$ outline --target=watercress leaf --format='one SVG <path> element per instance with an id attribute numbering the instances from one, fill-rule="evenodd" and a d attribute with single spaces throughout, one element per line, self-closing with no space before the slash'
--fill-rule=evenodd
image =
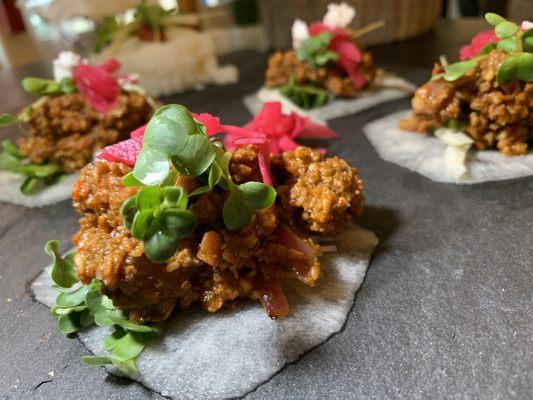
<path id="1" fill-rule="evenodd" d="M 13 124 L 17 122 L 17 117 L 13 115 L 4 113 L 5 114 L 0 114 L 0 126 L 5 126 Z"/>
<path id="2" fill-rule="evenodd" d="M 521 39 L 522 39 L 522 43 L 523 51 L 526 52 L 533 52 L 533 28 L 531 28 L 524 32 Z"/>
<path id="3" fill-rule="evenodd" d="M 325 104 L 329 101 L 329 94 L 327 91 L 309 84 L 307 85 L 300 85 L 296 84 L 294 75 L 292 75 L 288 84 L 280 87 L 280 94 L 286 97 L 295 104 L 304 109 L 310 109 L 319 107 Z"/>
<path id="4" fill-rule="evenodd" d="M 48 85 L 55 82 L 50 80 L 34 77 L 25 77 L 21 82 L 22 87 L 26 92 L 39 95 L 43 94 L 46 89 Z"/>
<path id="5" fill-rule="evenodd" d="M 9 140 L 6 140 L 2 141 L 2 147 L 4 151 L 5 152 L 19 159 L 23 159 L 24 157 L 20 152 L 16 145 L 11 141 Z"/>
<path id="6" fill-rule="evenodd" d="M 127 317 L 125 317 L 116 312 L 108 312 L 107 314 L 108 318 L 114 322 L 117 325 L 131 332 L 147 333 L 158 332 L 158 327 L 153 327 L 149 325 L 145 325 L 137 324 L 128 320 Z"/>
<path id="7" fill-rule="evenodd" d="M 52 259 L 52 264 L 51 277 L 55 284 L 64 288 L 69 288 L 79 281 L 72 259 L 73 251 L 69 253 L 71 257 L 67 255 L 64 259 L 59 253 L 58 244 L 58 240 L 51 240 L 45 244 L 44 250 Z"/>
<path id="8" fill-rule="evenodd" d="M 79 319 L 80 321 L 81 326 L 84 328 L 94 325 L 95 321 L 94 320 L 94 315 L 88 310 L 84 310 L 80 315 Z"/>
<path id="9" fill-rule="evenodd" d="M 111 357 L 105 356 L 83 356 L 81 360 L 82 360 L 82 362 L 88 365 L 95 366 L 100 366 L 109 365 L 113 364 Z"/>
<path id="10" fill-rule="evenodd" d="M 72 292 L 62 292 L 57 296 L 56 301 L 56 305 L 60 307 L 73 307 L 81 305 L 85 301 L 85 297 L 88 291 L 88 286 L 83 285 L 76 290 Z"/>
<path id="11" fill-rule="evenodd" d="M 445 70 L 444 79 L 448 81 L 454 81 L 465 75 L 468 72 L 473 69 L 477 66 L 479 60 L 476 58 L 466 61 L 459 62 L 452 64 L 450 64 L 444 67 Z"/>
<path id="12" fill-rule="evenodd" d="M 105 350 L 110 352 L 115 348 L 117 341 L 123 337 L 126 333 L 124 330 L 119 328 L 110 334 L 104 339 L 103 346 Z"/>
<path id="13" fill-rule="evenodd" d="M 211 191 L 211 189 L 207 184 L 196 189 L 188 195 L 188 197 L 192 197 L 201 195 L 207 193 Z"/>
<path id="14" fill-rule="evenodd" d="M 127 229 L 131 229 L 132 224 L 136 214 L 138 210 L 137 201 L 137 195 L 131 197 L 123 203 L 120 210 L 120 214 L 124 219 L 124 224 Z"/>
<path id="15" fill-rule="evenodd" d="M 489 24 L 495 26 L 501 23 L 506 21 L 505 18 L 504 18 L 497 14 L 493 13 L 486 13 L 485 16 L 485 18 Z"/>
<path id="16" fill-rule="evenodd" d="M 48 163 L 44 164 L 26 164 L 21 167 L 20 172 L 25 175 L 40 178 L 48 178 L 58 174 L 62 172 L 62 168 L 58 164 L 52 163 Z"/>
<path id="17" fill-rule="evenodd" d="M 169 259 L 176 251 L 179 239 L 172 234 L 164 233 L 159 230 L 152 235 L 144 241 L 144 250 L 147 257 L 152 261 L 158 263 L 162 263 Z"/>
<path id="18" fill-rule="evenodd" d="M 170 234 L 170 236 L 180 239 L 191 235 L 195 230 L 197 222 L 197 218 L 195 214 L 189 210 L 173 208 L 171 209 L 167 209 L 162 211 L 159 218 L 160 224 L 164 227 L 165 233 Z"/>
<path id="19" fill-rule="evenodd" d="M 501 39 L 509 38 L 510 37 L 516 34 L 519 30 L 520 29 L 518 25 L 509 21 L 504 21 L 502 22 L 501 22 L 495 26 L 495 32 L 497 37 Z"/>
<path id="20" fill-rule="evenodd" d="M 132 223 L 131 230 L 132 235 L 135 239 L 142 240 L 146 239 L 149 235 L 152 228 L 153 223 L 154 219 L 154 215 L 152 210 L 147 210 L 145 211 L 141 211 L 136 213 Z"/>
<path id="21" fill-rule="evenodd" d="M 123 186 L 132 187 L 143 186 L 142 182 L 135 178 L 132 171 L 127 174 L 123 176 L 122 181 Z"/>
<path id="22" fill-rule="evenodd" d="M 518 55 L 519 63 L 519 67 L 517 75 L 517 79 L 522 81 L 529 82 L 533 81 L 533 53 L 522 53 Z"/>
<path id="23" fill-rule="evenodd" d="M 144 350 L 145 344 L 142 340 L 139 340 L 137 336 L 133 333 L 128 332 L 122 337 L 115 342 L 115 346 L 113 352 L 114 357 L 120 361 L 124 362 L 128 360 L 132 359 L 136 357 Z"/>
<path id="24" fill-rule="evenodd" d="M 169 186 L 163 188 L 163 208 L 183 208 L 183 209 L 187 208 L 188 198 L 186 193 L 182 187 L 176 186 Z"/>
<path id="25" fill-rule="evenodd" d="M 213 189 L 219 182 L 222 177 L 223 173 L 222 167 L 221 167 L 217 161 L 214 161 L 211 166 L 209 173 L 208 182 L 209 188 Z"/>
<path id="26" fill-rule="evenodd" d="M 168 161 L 171 160 L 177 169 L 186 171 L 188 175 L 195 177 L 199 175 L 209 167 L 215 157 L 215 153 L 207 136 L 198 126 L 191 114 L 185 107 L 174 104 L 161 107 L 154 115 L 148 124 L 144 138 L 143 145 L 134 168 L 134 176 L 146 185 L 156 185 L 161 183 L 168 175 L 170 168 Z"/>
<path id="27" fill-rule="evenodd" d="M 135 364 L 135 361 L 132 359 L 122 362 L 121 361 L 116 359 L 117 358 L 113 358 L 111 359 L 115 367 L 121 371 L 124 375 L 132 379 L 135 379 L 139 374 L 139 372 Z"/>
<path id="28" fill-rule="evenodd" d="M 65 334 L 69 334 L 74 333 L 78 331 L 82 328 L 80 321 L 80 317 L 79 313 L 70 313 L 65 315 L 60 315 L 58 318 L 58 328 L 61 332 Z"/>
<path id="29" fill-rule="evenodd" d="M 82 305 L 74 307 L 62 308 L 64 307 L 59 307 L 55 305 L 51 307 L 51 314 L 57 317 L 60 315 L 64 315 L 76 312 L 81 312 L 86 310 L 88 308 L 84 305 Z"/>
<path id="30" fill-rule="evenodd" d="M 96 314 L 106 310 L 113 310 L 114 308 L 111 300 L 100 292 L 101 288 L 101 282 L 95 279 L 93 279 L 87 293 L 85 297 L 85 303 L 91 312 L 91 313 Z"/>
<path id="31" fill-rule="evenodd" d="M 170 165 L 168 156 L 164 153 L 147 146 L 143 145 L 134 167 L 133 173 L 136 178 L 145 185 L 157 185 L 164 181 L 168 175 L 170 170 Z"/>
<path id="32" fill-rule="evenodd" d="M 514 56 L 508 57 L 499 68 L 497 74 L 497 81 L 501 84 L 506 84 L 518 80 L 529 82 L 533 80 L 533 54 L 529 53 L 520 53 Z"/>
<path id="33" fill-rule="evenodd" d="M 487 44 L 482 48 L 482 49 L 479 54 L 480 55 L 485 55 L 489 53 L 493 50 L 496 49 L 497 45 L 496 43 L 492 42 Z"/>
<path id="34" fill-rule="evenodd" d="M 332 51 L 324 51 L 324 52 L 317 54 L 315 58 L 315 63 L 320 66 L 322 66 L 332 61 L 338 61 L 339 57 L 338 54 Z"/>
<path id="35" fill-rule="evenodd" d="M 259 182 L 248 182 L 238 186 L 238 189 L 242 196 L 249 205 L 255 210 L 260 210 L 268 207 L 274 203 L 276 196 L 276 192 L 274 188 Z"/>
<path id="36" fill-rule="evenodd" d="M 20 191 L 25 195 L 30 196 L 30 195 L 34 195 L 44 188 L 46 185 L 43 179 L 33 176 L 28 176 L 21 185 L 20 187 Z"/>
<path id="37" fill-rule="evenodd" d="M 333 35 L 329 32 L 325 32 L 319 35 L 311 36 L 306 39 L 296 51 L 297 58 L 301 61 L 308 61 L 312 66 L 316 67 L 323 64 L 319 62 L 327 62 L 331 55 L 327 55 L 328 52 L 331 52 L 328 48 Z"/>
<path id="38" fill-rule="evenodd" d="M 59 87 L 62 93 L 68 94 L 70 93 L 74 93 L 77 89 L 75 83 L 72 78 L 66 77 L 68 78 L 63 78 L 59 83 Z"/>
<path id="39" fill-rule="evenodd" d="M 503 50 L 507 53 L 509 54 L 513 53 L 518 50 L 518 46 L 517 39 L 516 39 L 512 37 L 508 37 L 510 38 L 503 39 L 497 44 L 497 48 Z"/>
<path id="40" fill-rule="evenodd" d="M 108 316 L 110 312 L 109 310 L 104 310 L 106 311 L 101 311 L 94 315 L 95 323 L 100 326 L 105 327 L 111 327 L 115 325 L 115 322 L 108 317 L 110 316 Z"/>
<path id="41" fill-rule="evenodd" d="M 160 205 L 162 198 L 161 188 L 157 187 L 149 186 L 148 187 L 144 187 L 138 192 L 137 197 L 137 205 L 141 211 L 155 210 Z"/>
<path id="42" fill-rule="evenodd" d="M 20 159 L 7 152 L 3 151 L 5 152 L 0 153 L 0 170 L 11 171 L 9 172 L 19 173 L 20 169 L 23 165 Z"/>
<path id="43" fill-rule="evenodd" d="M 171 186 L 175 186 L 176 181 L 180 173 L 176 168 L 171 168 L 167 176 L 160 185 L 162 187 Z M 182 170 L 182 173 L 186 174 L 186 172 Z"/>
<path id="44" fill-rule="evenodd" d="M 236 230 L 242 228 L 250 222 L 253 214 L 253 209 L 243 201 L 237 189 L 232 189 L 227 199 L 223 206 L 223 219 L 227 228 L 231 230 Z"/>

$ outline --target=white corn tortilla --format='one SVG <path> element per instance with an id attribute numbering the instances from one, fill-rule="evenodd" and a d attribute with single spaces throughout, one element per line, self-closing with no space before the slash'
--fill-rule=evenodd
<path id="1" fill-rule="evenodd" d="M 272 89 L 263 87 L 256 93 L 247 96 L 243 99 L 243 103 L 254 116 L 259 112 L 265 102 L 278 101 L 282 103 L 284 113 L 296 112 L 298 114 L 307 116 L 316 121 L 326 121 L 356 113 L 365 110 L 382 103 L 409 96 L 413 94 L 416 88 L 414 85 L 400 77 L 385 73 L 381 77 L 377 78 L 372 88 L 360 92 L 355 98 L 349 99 L 343 99 L 337 98 L 323 106 L 310 110 L 306 110 L 302 109 L 280 94 L 277 88 Z"/>
<path id="2" fill-rule="evenodd" d="M 382 159 L 396 164 L 418 173 L 436 182 L 464 184 L 473 184 L 490 181 L 497 181 L 523 177 L 533 175 L 533 153 L 522 156 L 507 156 L 500 154 L 498 150 L 469 151 L 466 160 L 466 171 L 461 177 L 457 178 L 446 169 L 444 156 L 446 145 L 435 137 L 421 133 L 403 131 L 398 128 L 398 120 L 409 117 L 410 111 L 404 110 L 373 121 L 364 127 L 363 131 Z"/>
<path id="3" fill-rule="evenodd" d="M 0 202 L 4 202 L 24 206 L 30 208 L 42 207 L 54 204 L 71 198 L 72 187 L 74 182 L 78 176 L 77 174 L 70 174 L 62 177 L 59 181 L 52 185 L 48 186 L 34 195 L 25 195 L 19 190 L 26 177 L 22 175 L 6 171 L 0 171 Z"/>
<path id="4" fill-rule="evenodd" d="M 310 288 L 293 278 L 287 280 L 284 287 L 291 309 L 291 316 L 281 320 L 270 320 L 258 302 L 247 302 L 232 310 L 226 310 L 213 314 L 198 310 L 190 310 L 175 318 L 169 325 L 161 341 L 148 346 L 136 362 L 140 372 L 139 382 L 165 396 L 175 399 L 220 399 L 243 396 L 263 383 L 287 364 L 298 360 L 303 354 L 322 343 L 341 330 L 351 310 L 356 292 L 364 279 L 372 253 L 379 240 L 373 233 L 352 224 L 349 229 L 337 237 L 338 252 L 325 254 L 322 259 L 322 272 L 315 288 Z M 49 266 L 32 284 L 31 288 L 37 300 L 49 307 L 53 304 L 57 293 L 50 288 Z M 104 354 L 101 343 L 108 332 L 107 328 L 93 327 L 77 335 L 86 348 L 96 354 Z"/>

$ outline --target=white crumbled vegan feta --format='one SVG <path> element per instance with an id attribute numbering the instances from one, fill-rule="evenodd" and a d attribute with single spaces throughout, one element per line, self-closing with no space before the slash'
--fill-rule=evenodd
<path id="1" fill-rule="evenodd" d="M 308 25 L 303 21 L 297 18 L 292 25 L 292 43 L 294 49 L 298 49 L 301 45 L 309 36 L 309 32 Z"/>
<path id="2" fill-rule="evenodd" d="M 524 20 L 521 24 L 521 30 L 525 31 L 529 29 L 533 28 L 533 22 L 526 20 Z"/>
<path id="3" fill-rule="evenodd" d="M 445 144 L 447 145 L 444 155 L 444 162 L 446 170 L 452 174 L 457 180 L 466 173 L 467 169 L 466 164 L 466 157 L 469 150 L 473 144 L 473 140 L 463 132 L 447 128 L 440 128 L 435 131 L 435 136 Z"/>
<path id="4" fill-rule="evenodd" d="M 73 52 L 69 51 L 62 51 L 58 56 L 53 62 L 53 68 L 54 80 L 58 82 L 65 78 L 71 78 L 75 67 L 82 62 L 81 56 Z"/>
<path id="5" fill-rule="evenodd" d="M 327 11 L 323 19 L 323 23 L 328 26 L 332 28 L 345 28 L 352 22 L 356 15 L 356 9 L 344 2 L 339 4 L 333 3 L 329 3 Z"/>

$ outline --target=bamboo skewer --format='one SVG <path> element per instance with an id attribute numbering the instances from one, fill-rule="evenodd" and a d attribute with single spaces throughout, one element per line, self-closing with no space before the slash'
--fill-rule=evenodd
<path id="1" fill-rule="evenodd" d="M 356 39 L 369 33 L 373 31 L 383 27 L 386 25 L 384 21 L 380 20 L 370 24 L 364 27 L 352 32 L 350 36 L 351 36 L 352 39 Z"/>

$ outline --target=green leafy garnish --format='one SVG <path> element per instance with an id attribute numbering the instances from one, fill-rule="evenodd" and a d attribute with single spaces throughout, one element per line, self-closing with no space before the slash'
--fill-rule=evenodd
<path id="1" fill-rule="evenodd" d="M 31 195 L 35 194 L 48 185 L 55 183 L 64 173 L 61 167 L 55 163 L 35 164 L 29 163 L 20 153 L 15 145 L 11 141 L 7 140 L 2 142 L 3 151 L 0 155 L 0 170 L 8 171 L 26 176 L 26 178 L 20 188 L 21 192 L 26 195 Z"/>
<path id="2" fill-rule="evenodd" d="M 114 16 L 104 16 L 102 20 L 96 26 L 94 30 L 95 41 L 94 48 L 94 52 L 98 53 L 103 50 L 104 47 L 111 43 L 114 37 L 119 29 L 120 25 L 119 24 Z"/>
<path id="3" fill-rule="evenodd" d="M 306 61 L 314 67 L 324 66 L 330 62 L 335 62 L 339 60 L 339 55 L 328 48 L 329 45 L 333 36 L 330 32 L 324 32 L 319 35 L 311 36 L 305 40 L 297 50 L 296 52 L 297 58 L 301 61 Z"/>
<path id="4" fill-rule="evenodd" d="M 506 59 L 498 70 L 497 77 L 498 82 L 503 84 L 510 83 L 516 80 L 526 81 L 527 82 L 533 81 L 533 53 L 520 53 Z"/>
<path id="5" fill-rule="evenodd" d="M 52 95 L 60 95 L 64 94 L 73 93 L 76 89 L 74 81 L 70 78 L 65 78 L 58 82 L 52 80 L 34 77 L 26 77 L 20 82 L 24 90 L 29 93 L 41 96 Z"/>
<path id="6" fill-rule="evenodd" d="M 149 259 L 155 262 L 164 262 L 173 255 L 177 248 L 180 240 L 192 234 L 196 227 L 196 215 L 187 209 L 188 201 L 187 195 L 181 187 L 171 186 L 164 187 L 156 186 L 149 186 L 141 189 L 136 195 L 125 202 L 121 209 L 121 214 L 124 218 L 125 226 L 131 230 L 132 236 L 136 239 L 143 241 L 145 253 Z"/>
<path id="7" fill-rule="evenodd" d="M 294 75 L 292 76 L 287 84 L 280 87 L 280 94 L 290 99 L 295 104 L 304 109 L 312 109 L 325 105 L 329 100 L 329 94 L 326 90 L 310 85 L 300 85 L 296 84 Z"/>
<path id="8" fill-rule="evenodd" d="M 84 285 L 78 280 L 73 260 L 73 250 L 63 257 L 59 254 L 58 241 L 49 241 L 45 246 L 45 252 L 52 257 L 52 266 L 51 277 L 55 284 L 54 289 L 59 291 L 55 304 L 51 308 L 52 314 L 58 318 L 58 328 L 62 333 L 70 335 L 95 324 L 114 329 L 104 340 L 104 348 L 111 355 L 93 356 L 82 357 L 82 361 L 90 365 L 105 365 L 112 364 L 128 377 L 134 378 L 139 374 L 135 364 L 136 359 L 148 344 L 162 334 L 163 329 L 161 324 L 148 324 L 140 325 L 129 321 L 127 313 L 116 309 L 109 298 L 101 293 L 102 283 L 94 278 L 89 285 Z"/>
<path id="9" fill-rule="evenodd" d="M 495 27 L 496 36 L 501 39 L 498 43 L 489 43 L 483 47 L 478 56 L 467 61 L 463 61 L 448 65 L 444 67 L 445 72 L 433 76 L 432 80 L 443 78 L 448 81 L 454 81 L 462 77 L 467 73 L 477 67 L 479 61 L 487 57 L 490 52 L 496 48 L 501 50 L 510 55 L 499 67 L 496 78 L 498 83 L 503 84 L 507 84 L 519 80 L 527 82 L 533 81 L 533 28 L 522 33 L 519 26 L 494 13 L 488 13 L 484 16 L 488 22 Z"/>
<path id="10" fill-rule="evenodd" d="M 455 119 L 451 119 L 444 122 L 444 127 L 454 130 L 464 132 L 467 127 L 468 124 L 466 122 Z"/>
<path id="11" fill-rule="evenodd" d="M 193 177 L 199 176 L 210 166 L 215 157 L 215 152 L 202 124 L 197 122 L 186 108 L 180 105 L 172 104 L 160 108 L 154 115 L 147 126 L 142 149 L 138 156 L 133 172 L 136 179 L 146 185 L 157 185 L 162 183 L 169 173 L 171 164 L 179 171 Z"/>
<path id="12" fill-rule="evenodd" d="M 0 114 L 0 126 L 5 126 L 13 124 L 17 122 L 17 117 L 13 115 L 4 113 L 5 114 Z"/>

